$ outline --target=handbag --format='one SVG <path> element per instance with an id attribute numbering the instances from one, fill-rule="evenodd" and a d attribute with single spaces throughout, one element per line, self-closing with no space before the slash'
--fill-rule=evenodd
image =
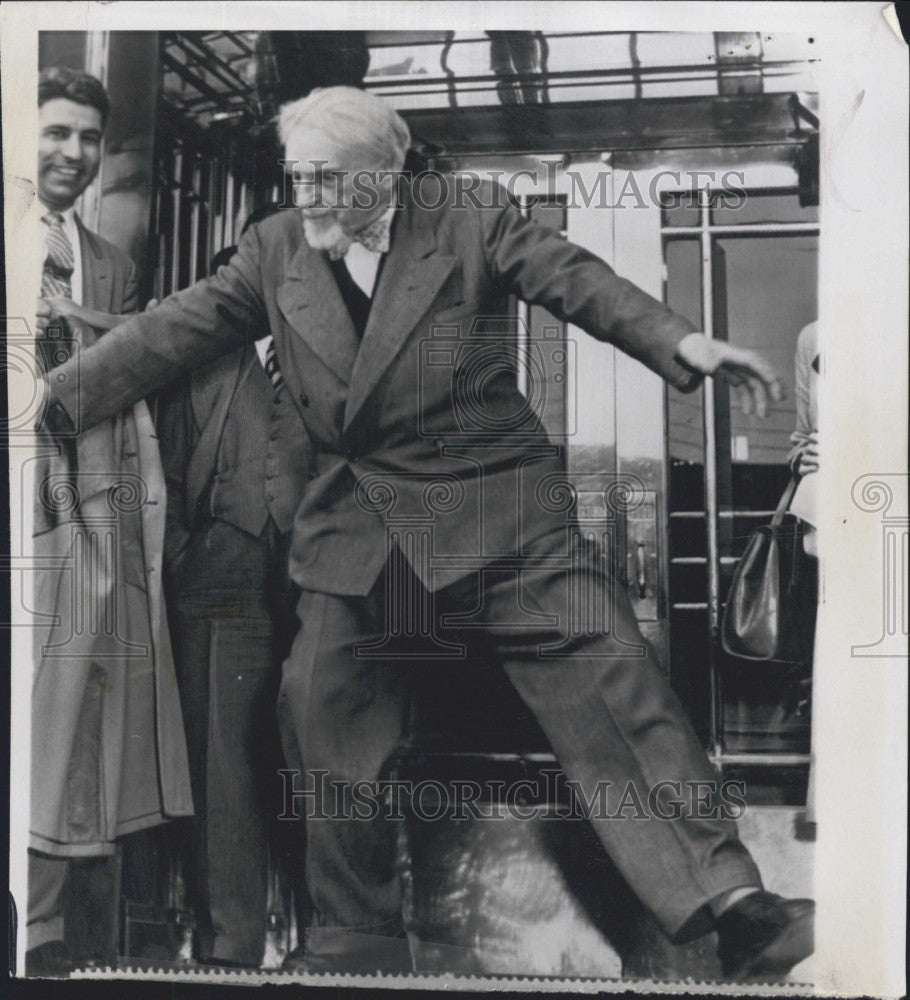
<path id="1" fill-rule="evenodd" d="M 736 568 L 725 605 L 721 631 L 721 643 L 724 651 L 737 657 L 765 661 L 800 662 L 811 658 L 814 640 L 815 579 L 802 545 L 803 523 L 796 518 L 786 516 L 800 478 L 794 475 L 784 492 L 769 524 L 755 529 Z"/>

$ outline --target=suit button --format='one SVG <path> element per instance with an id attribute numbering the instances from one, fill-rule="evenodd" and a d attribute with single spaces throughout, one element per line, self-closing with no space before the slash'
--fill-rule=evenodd
<path id="1" fill-rule="evenodd" d="M 305 408 L 309 406 L 309 398 L 305 393 L 301 393 L 299 397 L 299 401 L 301 406 Z"/>
<path id="2" fill-rule="evenodd" d="M 269 438 L 272 442 L 273 441 L 277 440 L 279 436 L 277 429 L 270 434 Z"/>
<path id="3" fill-rule="evenodd" d="M 278 420 L 279 419 L 279 415 L 275 412 L 273 412 L 271 416 L 271 421 L 274 422 Z"/>

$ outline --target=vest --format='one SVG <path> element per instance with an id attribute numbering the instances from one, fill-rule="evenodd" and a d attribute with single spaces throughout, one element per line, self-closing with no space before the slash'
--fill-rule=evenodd
<path id="1" fill-rule="evenodd" d="M 311 451 L 304 425 L 285 388 L 277 396 L 255 353 L 242 374 L 226 417 L 209 496 L 209 511 L 212 517 L 230 524 L 257 537 L 261 534 L 270 516 L 281 533 L 290 531 L 296 511 L 311 473 Z"/>

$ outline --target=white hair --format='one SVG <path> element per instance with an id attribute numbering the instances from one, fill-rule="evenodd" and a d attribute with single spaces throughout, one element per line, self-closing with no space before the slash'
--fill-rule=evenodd
<path id="1" fill-rule="evenodd" d="M 411 139 L 410 132 L 403 118 L 386 102 L 370 93 L 353 87 L 338 86 L 316 89 L 302 99 L 283 105 L 280 109 L 277 121 L 281 144 L 286 145 L 293 132 L 300 127 L 312 128 L 328 135 L 350 150 L 359 151 L 378 169 L 401 170 Z"/>

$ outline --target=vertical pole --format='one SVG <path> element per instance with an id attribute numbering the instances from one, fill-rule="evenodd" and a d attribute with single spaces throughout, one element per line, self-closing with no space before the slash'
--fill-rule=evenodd
<path id="1" fill-rule="evenodd" d="M 224 197 L 225 173 L 223 161 L 219 158 L 213 161 L 213 170 L 217 179 L 213 192 L 213 198 L 211 209 L 213 218 L 212 225 L 212 250 L 213 254 L 224 247 L 226 243 L 224 236 Z"/>
<path id="2" fill-rule="evenodd" d="M 208 166 L 206 233 L 206 247 L 205 256 L 207 271 L 212 258 L 216 254 L 215 235 L 216 203 L 217 191 L 217 176 L 218 162 L 214 159 L 209 159 Z"/>
<path id="3" fill-rule="evenodd" d="M 527 398 L 530 390 L 528 383 L 528 361 L 530 329 L 529 325 L 530 309 L 528 303 L 519 298 L 517 306 L 517 333 L 516 352 L 517 386 L 520 393 Z M 523 217 L 529 218 L 530 214 L 529 200 L 527 195 L 519 195 L 519 208 Z"/>
<path id="4" fill-rule="evenodd" d="M 718 757 L 722 754 L 723 730 L 721 685 L 715 657 L 715 644 L 719 623 L 719 592 L 720 588 L 718 545 L 717 463 L 715 413 L 715 387 L 712 379 L 708 378 L 703 383 L 704 476 L 706 532 L 706 546 L 710 697 L 710 734 L 713 756 Z M 710 228 L 710 190 L 703 188 L 699 190 L 702 296 L 702 322 L 704 335 L 711 340 L 714 336 L 714 330 L 712 246 Z"/>
<path id="5" fill-rule="evenodd" d="M 226 169 L 224 223 L 224 246 L 228 246 L 234 243 L 234 177 L 228 162 Z"/>
<path id="6" fill-rule="evenodd" d="M 158 258 L 159 262 L 155 272 L 154 297 L 159 301 L 166 297 L 166 268 L 167 242 L 165 233 L 161 232 L 158 237 Z"/>
<path id="7" fill-rule="evenodd" d="M 197 278 L 199 251 L 200 222 L 201 186 L 201 166 L 198 157 L 194 157 L 192 172 L 192 193 L 193 197 L 191 211 L 189 265 L 189 271 L 188 280 L 190 285 L 194 284 Z"/>
<path id="8" fill-rule="evenodd" d="M 244 222 L 249 213 L 247 205 L 249 192 L 247 182 L 244 180 L 241 184 L 240 190 L 239 205 L 235 230 L 238 234 L 238 238 Z"/>
<path id="9" fill-rule="evenodd" d="M 166 246 L 166 239 L 162 227 L 162 201 L 164 194 L 161 184 L 156 182 L 154 188 L 154 201 L 153 230 L 156 235 L 155 264 L 153 279 L 153 297 L 160 301 L 164 296 L 164 277 Z M 161 163 L 157 158 L 154 162 L 154 176 L 159 179 L 161 175 Z"/>
<path id="10" fill-rule="evenodd" d="M 183 153 L 179 150 L 174 150 L 173 157 L 172 193 L 173 205 L 172 228 L 171 263 L 171 278 L 168 294 L 172 294 L 180 289 L 179 277 L 180 273 L 180 236 L 181 222 Z"/>
<path id="11" fill-rule="evenodd" d="M 107 89 L 108 78 L 109 32 L 103 31 L 92 31 L 87 33 L 85 55 L 85 71 L 97 78 Z M 93 232 L 100 232 L 105 165 L 105 156 L 102 155 L 97 175 L 92 183 L 81 197 L 78 205 L 79 215 Z"/>

